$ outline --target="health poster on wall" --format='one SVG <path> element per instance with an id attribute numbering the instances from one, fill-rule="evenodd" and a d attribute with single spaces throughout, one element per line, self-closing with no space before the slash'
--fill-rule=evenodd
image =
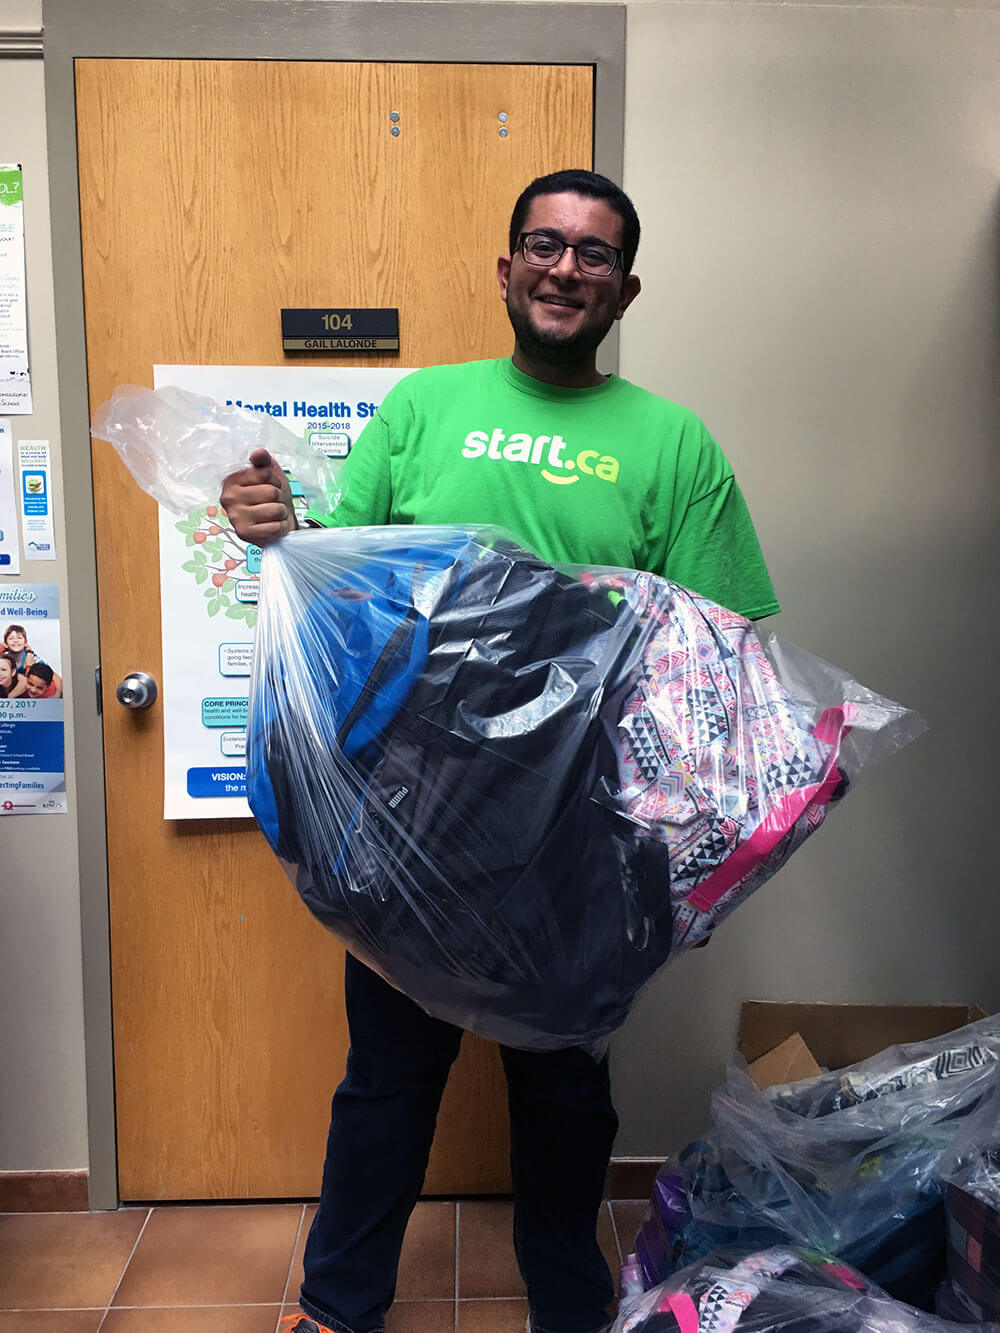
<path id="1" fill-rule="evenodd" d="M 58 587 L 19 583 L 0 587 L 0 814 L 43 814 L 67 811 L 64 752 L 64 711 Z"/>
<path id="2" fill-rule="evenodd" d="M 257 614 L 261 551 L 238 540 L 220 506 L 213 503 L 180 518 L 161 507 L 159 517 L 161 611 L 163 636 L 162 700 L 164 735 L 164 817 L 168 819 L 234 818 L 251 815 L 246 799 L 245 736 L 250 671 Z M 269 413 L 333 464 L 346 456 L 387 391 L 409 370 L 397 368 L 159 366 L 154 367 L 154 387 L 175 386 L 229 404 Z"/>
<path id="3" fill-rule="evenodd" d="M 53 523 L 50 449 L 48 440 L 21 440 L 18 444 L 18 455 L 20 478 L 20 500 L 22 533 L 26 557 L 31 560 L 55 560 L 55 543 Z"/>

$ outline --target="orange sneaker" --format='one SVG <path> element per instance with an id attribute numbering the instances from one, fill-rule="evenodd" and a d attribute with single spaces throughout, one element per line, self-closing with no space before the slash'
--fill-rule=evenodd
<path id="1" fill-rule="evenodd" d="M 335 1332 L 304 1314 L 293 1314 L 284 1317 L 279 1321 L 277 1333 L 333 1333 Z"/>

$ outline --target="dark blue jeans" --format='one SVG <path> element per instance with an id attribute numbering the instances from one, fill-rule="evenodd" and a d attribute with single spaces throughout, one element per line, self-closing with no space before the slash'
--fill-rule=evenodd
<path id="1" fill-rule="evenodd" d="M 351 1042 L 345 1078 L 335 1093 L 319 1208 L 306 1245 L 301 1305 L 307 1314 L 341 1333 L 378 1333 L 394 1295 L 398 1262 L 407 1221 L 420 1193 L 441 1098 L 463 1031 L 432 1017 L 348 954 L 345 977 L 345 995 Z M 533 1326 L 541 1333 L 596 1333 L 606 1322 L 605 1310 L 613 1296 L 613 1282 L 596 1238 L 596 1226 L 617 1120 L 611 1100 L 607 1065 L 579 1048 L 553 1052 L 527 1052 L 500 1047 L 508 1084 L 512 1137 L 511 1161 L 514 1191 L 514 1246 L 531 1305 Z"/>

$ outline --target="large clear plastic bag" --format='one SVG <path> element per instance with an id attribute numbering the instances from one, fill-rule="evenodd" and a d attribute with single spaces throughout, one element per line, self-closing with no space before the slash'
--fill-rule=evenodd
<path id="1" fill-rule="evenodd" d="M 513 1045 L 542 1049 L 601 1042 L 622 1022 L 638 990 L 668 957 L 701 942 L 734 907 L 780 868 L 867 765 L 892 753 L 925 729 L 916 714 L 874 694 L 832 666 L 771 638 L 765 652 L 747 620 L 674 584 L 630 570 L 555 569 L 489 528 L 396 528 L 294 532 L 264 552 L 247 736 L 248 795 L 258 821 L 308 906 L 358 955 L 433 1014 Z M 123 388 L 97 412 L 91 433 L 112 443 L 141 486 L 175 513 L 215 501 L 225 475 L 244 466 L 252 449 L 266 447 L 314 502 L 333 509 L 337 494 L 336 472 L 273 419 L 182 391 Z"/>
<path id="2" fill-rule="evenodd" d="M 169 511 L 182 516 L 194 509 L 217 501 L 225 477 L 248 466 L 249 455 L 256 449 L 267 449 L 283 469 L 293 475 L 308 503 L 332 509 L 336 494 L 336 469 L 272 416 L 221 403 L 175 386 L 155 390 L 129 385 L 118 387 L 93 416 L 91 435 L 111 443 L 140 486 Z"/>
<path id="3" fill-rule="evenodd" d="M 655 1281 L 720 1245 L 790 1241 L 838 1256 L 862 1270 L 898 1298 L 929 1307 L 944 1266 L 944 1220 L 940 1174 L 964 1124 L 991 1085 L 1000 1052 L 1000 1014 L 929 1041 L 893 1047 L 849 1068 L 784 1086 L 758 1091 L 739 1056 L 731 1059 L 725 1082 L 712 1096 L 713 1131 L 661 1167 L 649 1216 L 636 1241 L 647 1281 Z"/>
<path id="4" fill-rule="evenodd" d="M 868 762 L 892 752 L 923 728 L 917 717 L 795 649 L 795 697 L 783 687 L 748 621 L 665 580 L 628 570 L 556 569 L 490 528 L 393 527 L 294 533 L 265 552 L 247 737 L 248 795 L 258 821 L 306 903 L 356 954 L 434 1015 L 512 1045 L 540 1049 L 600 1042 L 623 1021 L 639 989 L 669 956 L 696 943 L 789 857 Z"/>
<path id="5" fill-rule="evenodd" d="M 1000 1059 L 992 1067 L 982 1096 L 974 1112 L 964 1119 L 962 1126 L 941 1162 L 940 1173 L 943 1182 L 954 1182 L 989 1206 L 1000 1210 Z"/>
<path id="6" fill-rule="evenodd" d="M 758 1251 L 719 1250 L 676 1273 L 667 1281 L 624 1305 L 610 1333 L 958 1333 L 954 1324 L 897 1301 L 847 1265 L 816 1253 L 790 1247 L 778 1246 Z M 983 1332 L 996 1333 L 996 1325 L 986 1324 Z"/>

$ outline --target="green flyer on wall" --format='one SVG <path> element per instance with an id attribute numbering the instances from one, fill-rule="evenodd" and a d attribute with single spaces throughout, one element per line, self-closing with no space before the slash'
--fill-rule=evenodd
<path id="1" fill-rule="evenodd" d="M 32 410 L 31 388 L 28 359 L 25 252 L 24 247 L 23 183 L 21 167 L 16 164 L 0 164 L 0 415 L 29 414 Z"/>

